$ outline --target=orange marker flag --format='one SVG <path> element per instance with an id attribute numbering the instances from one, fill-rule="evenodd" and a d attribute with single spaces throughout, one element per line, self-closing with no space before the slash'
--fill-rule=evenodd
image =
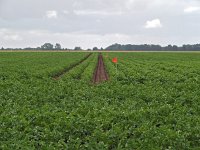
<path id="1" fill-rule="evenodd" d="M 113 58 L 112 61 L 113 63 L 117 63 L 118 61 L 117 57 Z"/>

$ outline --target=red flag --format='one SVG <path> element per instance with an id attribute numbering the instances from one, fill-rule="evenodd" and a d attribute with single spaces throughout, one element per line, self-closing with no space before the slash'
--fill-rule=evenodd
<path id="1" fill-rule="evenodd" d="M 112 61 L 113 63 L 117 63 L 118 61 L 117 57 L 113 58 Z"/>

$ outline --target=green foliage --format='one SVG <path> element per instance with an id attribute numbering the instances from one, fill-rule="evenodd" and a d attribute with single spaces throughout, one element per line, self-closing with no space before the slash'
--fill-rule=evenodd
<path id="1" fill-rule="evenodd" d="M 53 50 L 54 48 L 53 44 L 49 43 L 46 43 L 40 47 L 42 48 L 40 49 L 45 50 Z"/>
<path id="2" fill-rule="evenodd" d="M 62 48 L 60 44 L 58 43 L 56 43 L 55 48 L 57 50 L 61 50 Z"/>
<path id="3" fill-rule="evenodd" d="M 55 52 L 49 53 L 11 53 L 1 52 L 0 58 L 0 149 L 132 149 L 179 149 L 198 149 L 200 146 L 200 84 L 200 53 L 107 53 L 103 54 L 107 70 L 110 76 L 110 81 L 97 85 L 92 85 L 91 81 L 97 61 L 97 54 L 93 53 L 88 59 L 65 74 L 58 80 L 52 80 L 52 75 L 77 62 L 84 58 L 89 53 L 59 53 Z M 114 57 L 118 57 L 118 73 L 116 77 L 115 65 L 110 61 Z"/>

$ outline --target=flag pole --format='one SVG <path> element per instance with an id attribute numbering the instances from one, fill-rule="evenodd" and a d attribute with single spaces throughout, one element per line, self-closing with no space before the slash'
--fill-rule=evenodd
<path id="1" fill-rule="evenodd" d="M 112 61 L 115 65 L 116 71 L 116 75 L 115 76 L 117 81 L 118 71 L 118 62 L 117 57 L 116 57 L 112 59 Z"/>

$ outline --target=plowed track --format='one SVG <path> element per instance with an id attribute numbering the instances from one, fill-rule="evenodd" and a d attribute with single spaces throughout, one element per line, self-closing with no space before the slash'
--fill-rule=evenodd
<path id="1" fill-rule="evenodd" d="M 105 69 L 105 64 L 104 66 L 103 58 L 102 54 L 99 54 L 98 58 L 98 62 L 93 76 L 93 83 L 97 84 L 104 81 L 108 80 L 108 75 Z"/>

